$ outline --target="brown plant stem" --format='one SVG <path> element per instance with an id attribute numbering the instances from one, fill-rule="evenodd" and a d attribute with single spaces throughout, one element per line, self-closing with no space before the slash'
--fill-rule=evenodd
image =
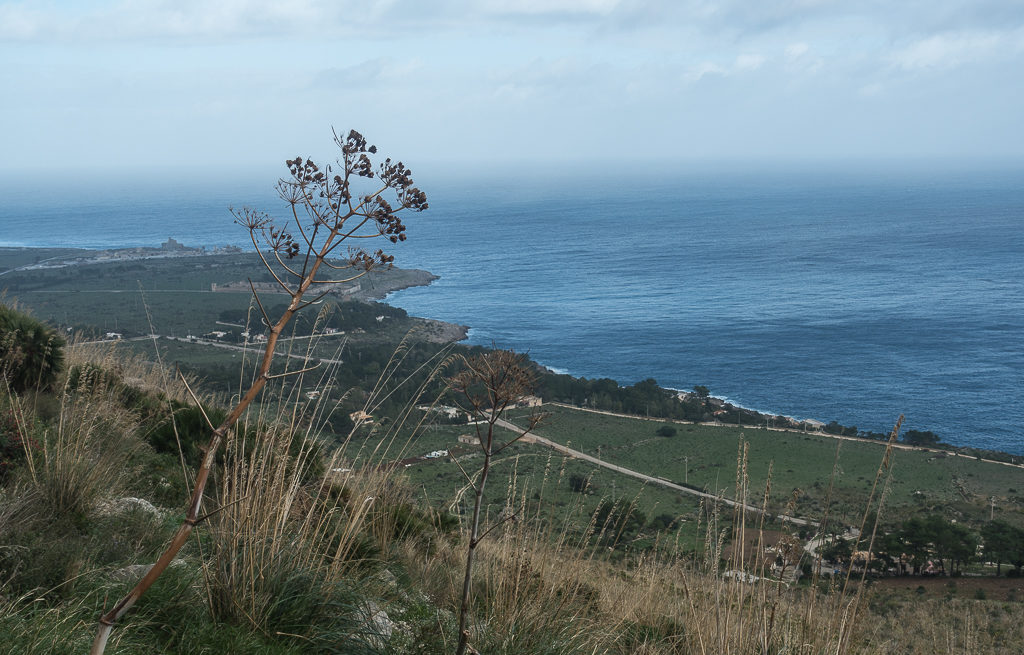
<path id="1" fill-rule="evenodd" d="M 534 429 L 541 419 L 539 415 L 531 416 L 527 427 L 519 432 L 510 442 L 494 450 L 494 431 L 505 411 L 533 389 L 534 377 L 524 366 L 525 356 L 508 351 L 496 350 L 465 360 L 465 369 L 450 382 L 452 388 L 463 395 L 472 414 L 478 418 L 476 425 L 477 438 L 484 459 L 477 482 L 467 478 L 475 493 L 474 506 L 469 538 L 459 614 L 459 640 L 455 655 L 465 655 L 469 647 L 469 609 L 476 550 L 481 541 L 497 527 L 511 518 L 507 516 L 480 534 L 480 518 L 485 490 L 493 456 Z M 487 426 L 482 430 L 481 423 Z"/>
<path id="2" fill-rule="evenodd" d="M 490 468 L 491 458 L 491 447 L 494 423 L 490 422 L 488 426 L 487 439 L 483 464 L 479 480 L 475 487 L 475 494 L 474 509 L 467 552 L 466 566 L 463 584 L 459 617 L 459 642 L 455 655 L 464 655 L 468 647 L 469 635 L 468 627 L 469 602 L 476 549 L 480 542 L 479 536 L 480 516 L 484 492 Z"/>

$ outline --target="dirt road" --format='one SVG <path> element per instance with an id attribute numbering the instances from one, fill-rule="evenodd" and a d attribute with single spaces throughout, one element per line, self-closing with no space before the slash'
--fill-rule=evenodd
<path id="1" fill-rule="evenodd" d="M 703 498 L 732 507 L 742 507 L 747 511 L 757 514 L 761 514 L 761 509 L 753 505 L 742 503 L 713 494 L 677 484 L 663 478 L 652 476 L 605 461 L 554 442 L 535 433 L 531 432 L 522 438 L 523 442 L 543 445 L 567 456 L 589 462 L 593 464 L 651 484 L 657 485 L 683 493 Z M 818 527 L 818 523 L 810 520 L 786 515 L 776 515 L 779 520 L 801 526 Z M 523 429 L 503 419 L 499 419 L 498 425 L 513 432 L 519 433 Z"/>

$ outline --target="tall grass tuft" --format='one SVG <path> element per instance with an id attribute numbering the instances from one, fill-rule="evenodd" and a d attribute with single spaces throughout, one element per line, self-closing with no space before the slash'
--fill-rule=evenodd
<path id="1" fill-rule="evenodd" d="M 344 653 L 379 648 L 383 642 L 366 622 L 366 599 L 359 582 L 372 573 L 409 526 L 413 502 L 406 487 L 395 483 L 393 472 L 387 462 L 401 457 L 409 442 L 400 435 L 412 433 L 407 424 L 413 415 L 410 410 L 449 362 L 445 348 L 417 372 L 427 378 L 416 383 L 398 371 L 409 344 L 403 340 L 366 400 L 363 411 L 369 414 L 400 386 L 413 396 L 399 416 L 357 439 L 351 434 L 339 444 L 328 442 L 322 433 L 341 404 L 302 403 L 308 374 L 274 383 L 227 436 L 212 509 L 203 523 L 204 577 L 209 608 L 218 619 L 247 626 L 269 637 L 298 639 L 314 652 L 328 639 Z M 312 383 L 319 390 L 331 383 L 332 366 L 327 366 Z M 300 367 L 307 370 L 317 340 L 310 339 Z"/>
<path id="2" fill-rule="evenodd" d="M 60 515 L 86 516 L 103 500 L 121 493 L 131 472 L 124 464 L 141 445 L 138 434 L 139 422 L 137 413 L 125 406 L 122 388 L 111 383 L 108 371 L 121 367 L 113 362 L 109 352 L 101 358 L 97 352 L 72 348 L 68 354 L 69 371 L 76 373 L 65 377 L 55 408 L 45 410 L 55 415 L 45 424 L 37 423 L 34 417 L 42 412 L 38 406 L 43 399 L 37 396 L 18 397 L 5 387 L 5 404 L 16 421 L 21 440 L 26 449 L 26 469 L 32 493 L 44 503 L 50 512 Z M 98 365 L 97 361 L 107 364 L 111 369 Z"/>

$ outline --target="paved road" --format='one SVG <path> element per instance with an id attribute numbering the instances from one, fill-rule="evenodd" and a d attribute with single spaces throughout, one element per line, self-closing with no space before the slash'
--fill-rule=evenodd
<path id="1" fill-rule="evenodd" d="M 687 494 L 693 495 L 732 507 L 743 507 L 746 511 L 758 514 L 762 513 L 760 508 L 749 504 L 742 503 L 719 496 L 680 485 L 663 478 L 647 475 L 597 458 L 554 442 L 532 432 L 521 439 L 527 443 L 536 443 L 550 448 L 567 456 L 589 462 L 593 464 L 648 483 L 657 485 Z M 780 520 L 801 526 L 818 527 L 818 523 L 810 520 L 786 515 L 777 515 Z M 500 418 L 497 424 L 504 428 L 517 433 L 521 432 L 522 428 Z"/>

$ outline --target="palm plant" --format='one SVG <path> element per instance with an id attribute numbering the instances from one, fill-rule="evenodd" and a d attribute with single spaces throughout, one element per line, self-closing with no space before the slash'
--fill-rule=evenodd
<path id="1" fill-rule="evenodd" d="M 39 321 L 4 305 L 0 305 L 0 374 L 5 378 L 11 390 L 19 393 L 34 388 L 42 389 L 52 385 L 63 363 L 63 352 L 64 340 L 51 328 Z"/>

